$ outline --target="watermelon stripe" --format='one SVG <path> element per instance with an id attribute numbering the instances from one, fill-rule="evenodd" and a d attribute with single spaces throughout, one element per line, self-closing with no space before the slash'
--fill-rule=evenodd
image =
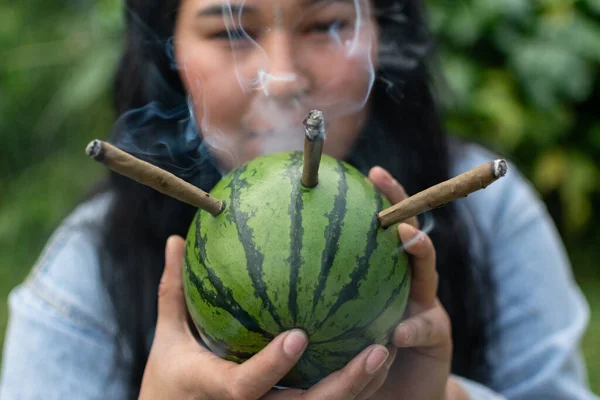
<path id="1" fill-rule="evenodd" d="M 222 309 L 231 315 L 243 326 L 248 330 L 262 335 L 269 338 L 274 338 L 274 335 L 261 329 L 258 322 L 251 317 L 239 304 L 235 303 L 230 291 L 223 288 L 223 285 L 217 277 L 218 282 L 213 282 L 211 275 L 214 277 L 214 272 L 208 268 L 209 279 L 217 291 L 216 295 L 207 291 L 203 283 L 193 272 L 187 262 L 185 265 L 188 277 L 194 288 L 208 305 Z"/>
<path id="2" fill-rule="evenodd" d="M 319 356 L 334 357 L 341 357 L 346 358 L 350 357 L 350 358 L 354 357 L 358 354 L 364 349 L 359 348 L 361 347 L 365 347 L 364 348 L 368 347 L 369 344 L 366 340 L 364 346 L 357 346 L 357 348 L 350 350 L 352 351 L 334 350 L 324 350 L 326 349 L 319 350 Z"/>
<path id="3" fill-rule="evenodd" d="M 301 256 L 302 246 L 302 239 L 304 235 L 304 230 L 302 226 L 303 194 L 301 186 L 301 170 L 297 166 L 302 160 L 301 153 L 293 153 L 291 158 L 292 162 L 285 170 L 285 174 L 289 177 L 292 184 L 291 199 L 288 211 L 291 220 L 290 233 L 290 257 L 286 260 L 290 267 L 290 279 L 288 305 L 294 326 L 296 324 L 298 311 L 297 296 L 297 288 L 299 271 L 304 261 Z"/>
<path id="4" fill-rule="evenodd" d="M 307 382 L 311 382 L 311 378 L 315 376 L 314 370 L 318 374 L 323 375 L 327 375 L 329 371 L 323 371 L 323 368 L 319 366 L 319 364 L 314 362 L 310 356 L 310 351 L 306 351 L 303 355 L 297 364 L 303 366 L 298 370 L 294 372 L 298 373 L 301 377 L 302 381 Z"/>
<path id="5" fill-rule="evenodd" d="M 210 291 L 205 288 L 204 282 L 193 272 L 186 257 L 185 268 L 192 286 L 196 289 L 203 300 L 212 306 L 220 308 L 230 314 L 243 326 L 250 331 L 261 334 L 271 339 L 275 336 L 260 327 L 260 323 L 256 320 L 236 302 L 230 289 L 225 286 L 213 269 L 208 267 L 210 263 L 206 255 L 206 246 L 207 237 L 201 238 L 200 218 L 196 218 L 197 243 L 196 244 L 198 251 L 197 255 L 200 266 L 204 267 L 207 273 L 208 279 L 216 291 L 216 294 Z"/>
<path id="6" fill-rule="evenodd" d="M 312 357 L 318 355 L 313 351 L 308 351 L 305 356 L 303 356 L 307 363 L 309 364 L 318 371 L 322 376 L 326 376 L 331 371 L 327 371 L 322 364 L 318 360 L 314 360 Z"/>
<path id="7" fill-rule="evenodd" d="M 207 346 L 217 355 L 232 362 L 243 362 L 264 347 L 280 332 L 295 327 L 304 329 L 311 339 L 304 355 L 280 383 L 284 386 L 306 389 L 343 367 L 364 348 L 375 343 L 386 344 L 405 312 L 411 284 L 411 271 L 398 240 L 397 231 L 379 229 L 375 214 L 389 203 L 373 190 L 374 185 L 352 166 L 328 156 L 322 158 L 318 186 L 309 190 L 301 185 L 303 152 L 282 152 L 253 160 L 228 174 L 212 189 L 211 194 L 228 202 L 228 208 L 216 218 L 199 211 L 188 233 L 184 282 L 190 315 Z"/>
<path id="8" fill-rule="evenodd" d="M 398 267 L 398 261 L 403 252 L 402 245 L 398 246 L 397 251 L 393 254 L 392 259 L 393 264 L 392 265 L 394 266 L 391 271 L 389 275 L 384 279 L 386 280 L 390 280 L 396 274 L 396 270 Z M 408 267 L 403 278 L 403 282 L 406 278 L 408 273 Z"/>
<path id="9" fill-rule="evenodd" d="M 263 279 L 263 266 L 264 256 L 255 245 L 253 241 L 253 229 L 248 225 L 249 215 L 241 211 L 241 205 L 240 200 L 241 190 L 249 187 L 248 181 L 241 177 L 246 171 L 247 165 L 236 170 L 234 177 L 230 184 L 231 192 L 231 204 L 230 211 L 234 218 L 237 230 L 239 240 L 245 252 L 247 261 L 246 266 L 248 273 L 252 280 L 255 295 L 261 298 L 264 308 L 272 317 L 279 328 L 284 329 L 281 321 L 272 303 L 267 294 L 267 286 Z"/>
<path id="10" fill-rule="evenodd" d="M 409 276 L 410 270 L 410 268 L 406 268 L 403 279 L 399 285 L 395 288 L 390 296 L 387 301 L 385 305 L 377 316 L 377 317 L 372 320 L 374 320 L 378 317 L 389 308 L 389 307 L 397 297 L 402 291 L 402 290 L 406 284 Z M 401 316 L 398 317 L 401 318 Z"/>
<path id="11" fill-rule="evenodd" d="M 324 292 L 326 281 L 336 256 L 339 249 L 339 241 L 347 210 L 346 198 L 348 187 L 346 176 L 346 168 L 343 163 L 338 160 L 336 170 L 340 177 L 338 184 L 338 192 L 334 201 L 333 209 L 328 216 L 328 224 L 324 233 L 326 241 L 322 254 L 321 267 L 318 283 L 314 293 L 312 314 L 314 315 L 319 300 Z"/>
<path id="12" fill-rule="evenodd" d="M 352 328 L 334 337 L 324 340 L 311 342 L 313 345 L 324 344 L 346 339 L 351 339 L 362 336 L 365 332 L 371 328 L 371 324 L 379 318 L 383 313 L 387 311 L 390 305 L 394 302 L 405 286 L 408 280 L 409 273 L 409 269 L 407 268 L 402 280 L 396 288 L 392 292 L 385 304 L 378 313 L 378 314 L 361 326 Z M 397 318 L 400 319 L 402 315 Z M 395 327 L 391 328 L 395 330 Z"/>
<path id="13" fill-rule="evenodd" d="M 248 359 L 254 355 L 254 353 L 244 352 L 240 351 L 236 351 L 232 349 L 224 342 L 220 340 L 214 338 L 210 336 L 202 326 L 200 326 L 193 321 L 194 325 L 200 334 L 201 339 L 205 344 L 210 345 L 211 352 L 221 357 L 225 357 L 230 360 L 235 360 L 241 362 Z"/>
<path id="14" fill-rule="evenodd" d="M 366 236 L 366 246 L 365 253 L 359 258 L 356 266 L 350 275 L 351 281 L 344 286 L 340 292 L 336 301 L 330 309 L 326 317 L 319 323 L 315 329 L 319 329 L 327 319 L 336 313 L 343 304 L 356 298 L 358 294 L 359 282 L 365 279 L 370 267 L 369 260 L 371 256 L 378 246 L 378 242 L 376 233 L 379 228 L 379 223 L 377 217 L 377 213 L 374 213 L 369 230 Z M 375 192 L 374 197 L 376 202 L 378 211 L 382 209 L 383 203 L 381 196 Z"/>

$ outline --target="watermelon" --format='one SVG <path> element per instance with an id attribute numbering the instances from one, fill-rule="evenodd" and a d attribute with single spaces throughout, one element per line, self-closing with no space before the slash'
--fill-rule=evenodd
<path id="1" fill-rule="evenodd" d="M 184 262 L 184 291 L 190 315 L 203 341 L 214 353 L 227 360 L 243 362 L 259 351 L 281 332 L 294 328 L 301 328 L 309 335 L 309 344 L 301 359 L 279 385 L 307 389 L 329 374 L 342 368 L 366 347 L 374 343 L 387 344 L 394 328 L 400 321 L 405 310 L 410 283 L 407 259 L 401 249 L 397 230 L 380 228 L 375 214 L 389 205 L 365 176 L 349 164 L 324 155 L 319 169 L 319 184 L 313 188 L 305 188 L 301 183 L 303 152 L 283 152 L 258 157 L 227 174 L 211 191 L 212 195 L 225 201 L 225 210 L 216 217 L 201 209 L 195 216 L 187 235 Z"/>

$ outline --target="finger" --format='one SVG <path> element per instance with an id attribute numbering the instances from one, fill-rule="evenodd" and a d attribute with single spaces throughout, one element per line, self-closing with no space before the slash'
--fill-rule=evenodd
<path id="1" fill-rule="evenodd" d="M 389 355 L 383 366 L 376 373 L 372 379 L 355 399 L 358 400 L 363 400 L 370 399 L 386 381 L 390 369 L 395 359 L 397 352 L 397 347 L 393 345 L 388 345 L 387 348 L 389 352 Z M 275 389 L 266 394 L 261 400 L 286 400 L 295 399 L 308 396 L 309 400 L 311 398 L 312 394 L 300 389 L 289 389 L 281 390 Z"/>
<path id="2" fill-rule="evenodd" d="M 403 186 L 385 169 L 377 166 L 372 168 L 369 172 L 369 178 L 376 186 L 387 198 L 392 204 L 396 204 L 405 199 L 409 197 L 408 196 Z M 405 222 L 416 227 L 419 226 L 417 217 L 412 217 L 405 221 Z"/>
<path id="3" fill-rule="evenodd" d="M 367 385 L 356 398 L 358 400 L 369 399 L 385 383 L 390 369 L 396 357 L 397 351 L 397 347 L 391 344 L 387 346 L 389 355 L 383 365 Z M 283 390 L 271 390 L 262 400 L 287 400 L 309 395 L 309 399 L 313 395 L 303 390 L 297 389 L 287 389 Z"/>
<path id="4" fill-rule="evenodd" d="M 308 337 L 302 330 L 294 329 L 278 336 L 263 349 L 247 361 L 235 367 L 234 380 L 231 386 L 233 391 L 232 398 L 236 398 L 243 393 L 245 398 L 257 398 L 261 397 L 280 381 L 291 369 L 296 363 L 306 348 L 308 341 Z"/>
<path id="5" fill-rule="evenodd" d="M 388 349 L 380 345 L 373 345 L 363 351 L 341 370 L 330 375 L 318 383 L 313 387 L 304 393 L 303 397 L 310 399 L 317 399 L 346 400 L 357 399 L 367 387 L 381 369 L 389 356 Z M 377 390 L 379 387 L 371 387 L 371 389 Z"/>
<path id="6" fill-rule="evenodd" d="M 413 257 L 411 270 L 412 274 L 410 295 L 411 299 L 426 307 L 432 306 L 436 299 L 438 284 L 438 274 L 436 268 L 436 253 L 432 242 L 428 235 L 408 224 L 404 223 L 398 226 L 398 232 L 402 242 L 405 247 L 405 251 Z"/>
<path id="7" fill-rule="evenodd" d="M 391 203 L 397 203 L 408 197 L 403 187 L 388 171 L 381 167 L 377 166 L 372 168 L 369 172 L 369 177 L 380 191 L 381 190 Z"/>
<path id="8" fill-rule="evenodd" d="M 397 347 L 391 344 L 385 347 L 388 349 L 389 355 L 382 368 L 378 371 L 374 377 L 360 394 L 357 398 L 361 400 L 366 399 L 370 399 L 381 387 L 385 383 L 387 379 L 390 368 L 395 360 L 397 353 Z"/>
<path id="9" fill-rule="evenodd" d="M 182 277 L 183 255 L 185 245 L 185 241 L 180 236 L 171 236 L 167 241 L 165 253 L 165 267 L 160 281 L 158 293 L 158 313 L 156 335 L 159 336 L 168 333 L 181 333 L 188 332 L 186 303 L 185 302 Z"/>
<path id="10" fill-rule="evenodd" d="M 395 346 L 402 347 L 433 347 L 448 343 L 451 339 L 450 326 L 450 321 L 448 315 L 441 306 L 425 311 L 409 318 L 396 327 L 393 336 L 392 341 Z"/>
<path id="11" fill-rule="evenodd" d="M 302 398 L 305 395 L 306 391 L 300 389 L 286 388 L 284 389 L 273 389 L 260 399 L 263 400 L 286 400 Z"/>

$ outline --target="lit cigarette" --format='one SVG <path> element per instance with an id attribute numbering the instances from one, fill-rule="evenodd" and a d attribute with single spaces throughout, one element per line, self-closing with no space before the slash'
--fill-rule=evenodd
<path id="1" fill-rule="evenodd" d="M 112 170 L 169 196 L 198 208 L 205 210 L 215 216 L 221 213 L 224 208 L 224 203 L 220 200 L 205 192 L 193 185 L 158 167 L 137 158 L 114 146 L 109 143 L 98 140 L 94 140 L 88 144 L 86 151 L 87 155 L 102 163 Z"/>
<path id="2" fill-rule="evenodd" d="M 411 218 L 428 211 L 439 207 L 449 202 L 466 196 L 478 190 L 483 189 L 503 176 L 507 173 L 508 167 L 505 160 L 499 159 L 479 166 L 446 181 L 431 187 L 412 196 L 382 211 L 378 215 L 378 219 L 381 227 L 386 228 L 397 223 L 403 222 Z"/>
<path id="3" fill-rule="evenodd" d="M 312 110 L 304 121 L 305 132 L 304 153 L 304 160 L 302 178 L 302 184 L 307 187 L 315 187 L 318 183 L 318 174 L 323 148 L 323 144 L 325 136 L 325 125 L 322 112 L 317 110 Z"/>

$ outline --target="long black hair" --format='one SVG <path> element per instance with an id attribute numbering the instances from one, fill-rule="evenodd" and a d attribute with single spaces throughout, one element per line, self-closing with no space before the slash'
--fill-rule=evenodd
<path id="1" fill-rule="evenodd" d="M 377 164 L 390 171 L 405 187 L 409 193 L 415 193 L 449 178 L 453 145 L 444 131 L 432 89 L 429 63 L 433 41 L 428 32 L 420 0 L 374 0 L 376 17 L 380 28 L 380 63 L 371 95 L 370 114 L 362 134 L 348 160 L 364 172 Z M 102 268 L 102 278 L 114 305 L 118 324 L 125 341 L 133 349 L 132 397 L 136 396 L 145 365 L 152 329 L 156 322 L 157 290 L 164 263 L 164 246 L 168 236 L 174 234 L 185 235 L 196 210 L 117 174 L 111 174 L 107 189 L 114 194 L 115 200 L 108 214 L 103 238 L 107 256 Z M 481 381 L 485 379 L 485 326 L 491 315 L 491 286 L 481 261 L 474 260 L 470 253 L 467 226 L 464 215 L 450 204 L 431 213 L 435 221 L 435 228 L 429 233 L 436 247 L 440 279 L 439 298 L 451 317 L 453 340 L 453 373 Z M 118 116 L 152 104 L 160 104 L 167 109 L 180 107 L 186 103 L 186 94 L 169 52 L 180 0 L 127 0 L 125 4 L 126 33 L 123 53 L 114 81 L 114 106 Z M 194 178 L 194 183 L 208 192 L 221 176 L 209 163 Z M 160 127 L 147 126 L 148 134 L 156 134 L 155 130 L 170 131 L 172 135 L 181 134 L 182 119 L 174 118 L 160 122 Z M 118 123 L 111 139 L 118 142 L 131 133 Z M 196 150 L 189 148 L 178 152 L 181 161 L 192 155 L 185 153 Z"/>

